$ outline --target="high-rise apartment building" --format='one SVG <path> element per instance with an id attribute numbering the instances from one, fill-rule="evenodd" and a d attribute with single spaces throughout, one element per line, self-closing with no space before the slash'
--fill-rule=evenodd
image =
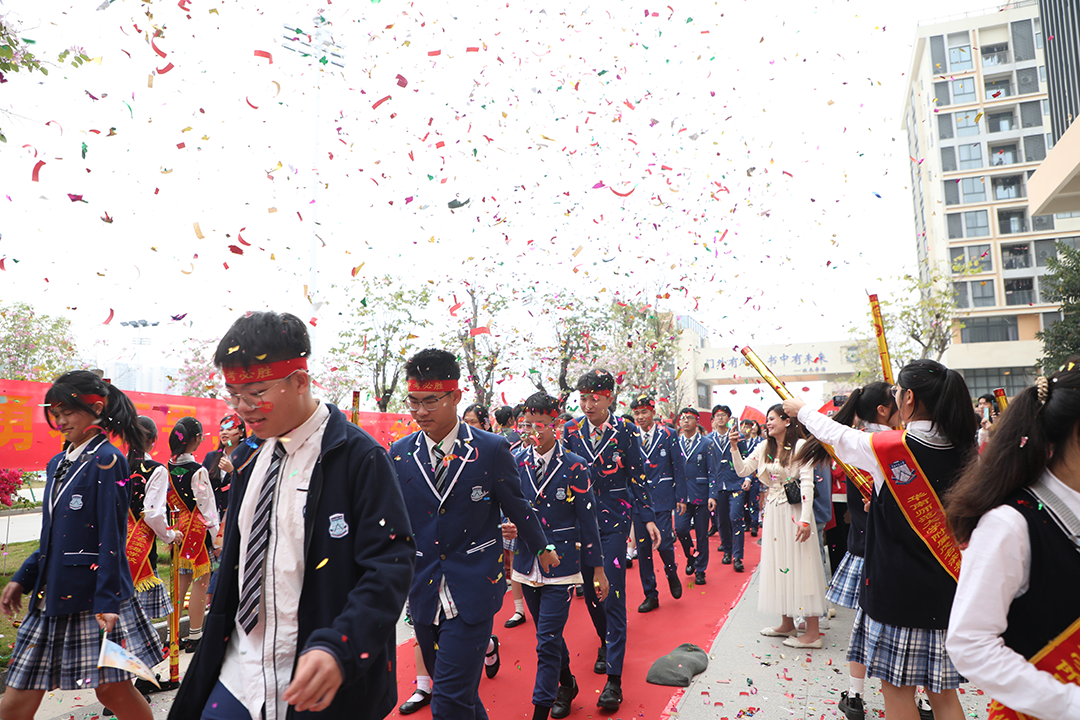
<path id="1" fill-rule="evenodd" d="M 908 139 L 919 264 L 925 279 L 933 267 L 952 273 L 956 305 L 965 313 L 944 361 L 963 373 L 974 395 L 1004 386 L 1011 396 L 1034 381 L 1033 366 L 1043 352 L 1035 333 L 1061 317 L 1057 306 L 1043 300 L 1040 283 L 1058 239 L 1077 247 L 1080 242 L 1080 212 L 1032 215 L 1028 207 L 1028 181 L 1054 144 L 1049 115 L 1043 35 L 1037 0 L 1027 0 L 980 12 L 920 23 L 911 62 L 902 123 Z"/>

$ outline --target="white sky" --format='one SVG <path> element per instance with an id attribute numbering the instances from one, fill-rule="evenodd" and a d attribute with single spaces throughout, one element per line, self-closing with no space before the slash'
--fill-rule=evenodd
<path id="1" fill-rule="evenodd" d="M 184 339 L 217 337 L 244 309 L 274 308 L 318 319 L 316 353 L 331 340 L 355 268 L 436 283 L 440 299 L 427 311 L 440 322 L 466 282 L 499 287 L 509 294 L 563 287 L 582 293 L 635 295 L 647 282 L 668 287 L 666 309 L 689 313 L 710 329 L 714 346 L 836 340 L 865 318 L 865 292 L 892 293 L 888 278 L 915 266 L 908 156 L 899 118 L 917 20 L 986 7 L 983 2 L 680 2 L 616 0 L 587 3 L 486 2 L 444 3 L 189 0 L 187 13 L 175 2 L 116 1 L 112 4 L 1 0 L 0 6 L 44 59 L 75 43 L 103 61 L 75 70 L 54 67 L 49 77 L 10 74 L 0 90 L 1 125 L 9 143 L 0 146 L 0 302 L 23 300 L 73 319 L 80 341 L 99 363 L 131 356 L 131 333 L 118 322 L 138 318 L 162 321 L 154 346 L 182 348 Z M 318 65 L 283 48 L 283 23 L 308 29 L 319 11 L 349 58 L 344 69 Z M 308 303 L 311 221 L 317 206 L 319 224 L 317 312 Z M 494 330 L 508 336 L 528 317 L 520 313 Z M 165 31 L 154 53 L 145 31 L 152 25 Z M 313 204 L 312 169 L 316 162 L 324 186 Z M 453 213 L 446 206 L 453 199 L 472 201 Z M 30 180 L 37 161 L 44 160 L 38 184 Z"/>

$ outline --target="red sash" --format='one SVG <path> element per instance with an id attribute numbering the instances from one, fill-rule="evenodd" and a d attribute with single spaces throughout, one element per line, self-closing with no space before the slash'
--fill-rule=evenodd
<path id="1" fill-rule="evenodd" d="M 1052 675 L 1062 683 L 1080 685 L 1080 619 L 1078 619 L 1029 660 L 1037 668 Z M 991 704 L 989 712 L 989 720 L 1025 720 L 1033 717 L 1011 710 L 994 699 Z"/>
<path id="2" fill-rule="evenodd" d="M 142 518 L 135 518 L 134 514 L 129 510 L 127 521 L 127 531 L 126 552 L 135 589 L 139 591 L 145 591 L 163 582 L 155 574 L 150 562 L 150 555 L 156 537 L 153 531 Z"/>
<path id="3" fill-rule="evenodd" d="M 867 472 L 861 469 L 848 465 L 844 469 L 849 481 L 853 482 L 865 500 L 870 500 L 872 496 L 873 486 L 873 479 Z"/>
<path id="4" fill-rule="evenodd" d="M 178 526 L 183 538 L 180 550 L 179 567 L 185 569 L 193 570 L 194 577 L 198 578 L 210 571 L 211 563 L 206 545 L 207 527 L 201 514 L 197 509 L 189 510 L 170 482 L 168 494 L 168 503 L 172 509 L 178 513 Z"/>
<path id="5" fill-rule="evenodd" d="M 955 581 L 959 576 L 961 557 L 957 544 L 947 525 L 944 509 L 940 499 L 906 444 L 906 431 L 886 431 L 872 435 L 872 446 L 889 488 L 908 522 L 936 559 Z"/>

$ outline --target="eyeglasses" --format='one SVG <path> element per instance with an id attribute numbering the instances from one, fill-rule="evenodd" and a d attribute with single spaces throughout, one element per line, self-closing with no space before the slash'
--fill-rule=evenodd
<path id="1" fill-rule="evenodd" d="M 523 422 L 519 424 L 519 428 L 526 432 L 537 432 L 548 427 L 554 427 L 555 422 L 549 423 L 533 423 Z"/>
<path id="2" fill-rule="evenodd" d="M 414 412 L 418 411 L 422 407 L 429 411 L 435 410 L 443 399 L 453 394 L 453 390 L 440 395 L 434 395 L 421 399 L 417 399 L 412 396 L 408 396 L 404 402 L 410 411 Z"/>
<path id="3" fill-rule="evenodd" d="M 279 385 L 287 380 L 299 370 L 294 371 L 269 387 L 263 390 L 254 392 L 236 393 L 228 391 L 222 394 L 222 398 L 228 406 L 234 409 L 238 409 L 241 403 L 245 404 L 249 409 L 256 410 L 262 408 L 267 401 L 262 399 L 266 394 Z"/>

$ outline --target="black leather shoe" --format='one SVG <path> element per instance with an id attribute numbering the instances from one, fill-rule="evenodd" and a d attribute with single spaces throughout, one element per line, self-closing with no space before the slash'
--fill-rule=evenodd
<path id="1" fill-rule="evenodd" d="M 732 554 L 729 552 L 725 552 L 721 561 L 721 564 L 727 565 L 732 564 Z"/>
<path id="2" fill-rule="evenodd" d="M 561 685 L 558 687 L 557 696 L 551 709 L 550 716 L 556 720 L 567 717 L 570 714 L 572 702 L 579 692 L 579 688 L 575 677 L 572 686 L 567 686 Z"/>
<path id="3" fill-rule="evenodd" d="M 524 624 L 526 619 L 523 613 L 517 612 L 516 611 L 513 616 L 503 623 L 505 628 L 513 628 Z"/>
<path id="4" fill-rule="evenodd" d="M 860 694 L 856 693 L 853 697 L 850 697 L 847 691 L 843 691 L 837 708 L 843 713 L 848 720 L 864 720 L 865 716 L 865 710 L 863 701 Z"/>
<path id="5" fill-rule="evenodd" d="M 691 557 L 692 558 L 688 558 L 687 563 L 685 569 L 685 575 L 689 576 L 694 574 L 694 566 L 695 558 Z"/>
<path id="6" fill-rule="evenodd" d="M 608 673 L 607 672 L 606 645 L 601 645 L 599 648 L 596 661 L 594 665 L 594 673 L 603 675 Z"/>
<path id="7" fill-rule="evenodd" d="M 668 577 L 669 587 L 671 594 L 674 599 L 680 599 L 683 593 L 683 590 L 680 579 L 674 574 Z"/>
<path id="8" fill-rule="evenodd" d="M 493 634 L 491 637 L 494 645 L 493 649 L 490 653 L 486 653 L 486 657 L 494 657 L 494 662 L 490 665 L 485 664 L 484 668 L 487 678 L 494 678 L 498 673 L 501 663 L 499 655 L 499 641 L 497 636 Z"/>
<path id="9" fill-rule="evenodd" d="M 201 641 L 201 638 L 193 640 L 189 638 L 182 638 L 179 642 L 179 647 L 186 653 L 190 654 L 196 652 L 197 649 Z"/>
<path id="10" fill-rule="evenodd" d="M 706 577 L 704 572 L 697 572 L 695 575 L 695 585 L 706 585 Z"/>
<path id="11" fill-rule="evenodd" d="M 420 694 L 423 699 L 416 701 L 408 700 L 400 705 L 398 709 L 401 715 L 406 715 L 411 714 L 430 704 L 431 700 L 431 693 L 421 690 L 416 690 L 414 694 Z"/>
<path id="12" fill-rule="evenodd" d="M 733 562 L 735 572 L 740 572 L 738 573 L 744 572 L 744 565 L 742 559 L 735 559 Z"/>
<path id="13" fill-rule="evenodd" d="M 659 608 L 660 605 L 657 597 L 647 596 L 643 602 L 638 608 L 638 613 L 647 613 Z"/>
<path id="14" fill-rule="evenodd" d="M 708 534 L 710 537 L 715 536 L 718 532 L 718 528 L 714 526 L 715 527 L 711 527 Z"/>
<path id="15" fill-rule="evenodd" d="M 924 707 L 922 700 L 918 699 L 916 703 L 920 717 L 920 720 L 934 720 L 934 716 L 932 708 Z"/>
<path id="16" fill-rule="evenodd" d="M 758 529 L 756 528 L 752 528 L 750 532 L 752 538 L 753 537 L 757 537 L 758 535 Z"/>
<path id="17" fill-rule="evenodd" d="M 612 710 L 617 710 L 620 708 L 623 698 L 621 687 L 613 683 L 609 680 L 606 684 L 597 701 L 597 706 L 603 709 Z"/>

